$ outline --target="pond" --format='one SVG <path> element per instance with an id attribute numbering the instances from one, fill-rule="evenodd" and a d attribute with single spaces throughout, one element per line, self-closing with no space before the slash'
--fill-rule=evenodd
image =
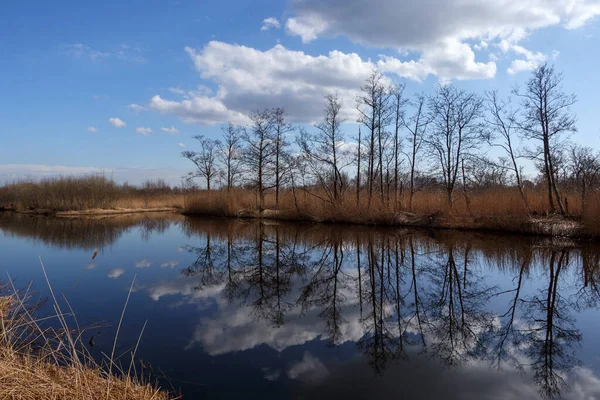
<path id="1" fill-rule="evenodd" d="M 133 281 L 133 287 L 119 335 L 116 354 L 128 354 L 142 335 L 136 357 L 161 385 L 190 399 L 244 398 L 271 399 L 369 398 L 476 399 L 597 398 L 600 394 L 600 245 L 563 239 L 446 231 L 434 232 L 341 225 L 323 225 L 208 218 L 189 218 L 172 214 L 144 214 L 116 217 L 73 219 L 4 214 L 0 214 L 0 271 L 3 279 L 13 279 L 19 288 L 30 284 L 41 297 L 49 294 L 39 259 L 44 263 L 52 288 L 67 298 L 76 315 L 93 355 L 110 354 L 120 316 Z"/>

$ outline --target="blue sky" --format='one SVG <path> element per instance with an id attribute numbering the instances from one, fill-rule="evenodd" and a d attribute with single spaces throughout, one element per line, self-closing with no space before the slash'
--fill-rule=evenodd
<path id="1" fill-rule="evenodd" d="M 175 184 L 189 166 L 179 155 L 183 145 L 193 149 L 193 134 L 218 135 L 220 123 L 226 120 L 243 122 L 245 112 L 256 108 L 284 106 L 294 122 L 309 124 L 319 117 L 324 93 L 341 92 L 349 119 L 353 119 L 353 97 L 371 68 L 378 66 L 391 80 L 407 82 L 408 93 L 432 91 L 441 80 L 475 91 L 498 89 L 507 95 L 514 85 L 525 81 L 531 68 L 546 60 L 565 73 L 564 88 L 580 97 L 574 109 L 579 118 L 579 131 L 572 140 L 597 147 L 600 143 L 597 95 L 600 84 L 597 67 L 600 63 L 598 19 L 600 0 L 506 0 L 499 2 L 468 0 L 404 0 L 354 0 L 228 1 L 86 1 L 7 1 L 0 16 L 0 124 L 0 180 L 59 173 L 77 173 L 105 169 L 119 178 L 136 182 L 145 177 L 162 175 Z"/>

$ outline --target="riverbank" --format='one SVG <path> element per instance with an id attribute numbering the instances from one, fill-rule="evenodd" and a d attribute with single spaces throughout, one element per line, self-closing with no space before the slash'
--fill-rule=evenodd
<path id="1" fill-rule="evenodd" d="M 44 215 L 69 218 L 90 217 L 107 217 L 130 214 L 161 213 L 178 213 L 194 216 L 215 216 L 233 218 L 253 218 L 320 223 L 341 223 L 365 225 L 409 227 L 432 229 L 451 229 L 474 230 L 575 238 L 600 238 L 600 195 L 594 192 L 587 196 L 585 204 L 578 193 L 564 192 L 568 211 L 565 215 L 548 214 L 545 193 L 539 189 L 527 191 L 528 207 L 525 207 L 518 191 L 514 188 L 499 188 L 482 190 L 465 195 L 457 195 L 452 207 L 448 206 L 446 195 L 441 191 L 432 190 L 415 193 L 412 203 L 406 194 L 389 199 L 378 196 L 368 197 L 362 190 L 358 196 L 350 191 L 339 202 L 328 201 L 326 193 L 286 189 L 280 193 L 278 200 L 272 191 L 265 196 L 263 211 L 258 209 L 256 192 L 249 189 L 236 188 L 230 191 L 223 190 L 157 194 L 142 201 L 129 191 L 105 204 L 94 200 L 93 193 L 80 190 L 65 191 L 58 183 L 48 184 L 49 193 L 59 189 L 54 200 L 30 202 L 24 200 L 12 203 L 8 202 L 0 203 L 0 210 L 16 212 L 21 214 Z M 90 177 L 72 184 L 79 187 L 85 183 L 90 187 L 107 183 L 103 181 L 90 183 Z M 74 197 L 67 200 L 59 200 L 71 193 Z M 13 194 L 4 197 L 27 199 Z M 41 190 L 39 185 L 27 190 Z M 46 207 L 35 206 L 43 203 Z"/>
<path id="2" fill-rule="evenodd" d="M 194 195 L 186 196 L 183 214 L 190 216 L 215 216 L 241 218 L 256 218 L 286 221 L 299 221 L 321 223 L 338 223 L 379 226 L 390 226 L 432 229 L 452 229 L 486 231 L 547 236 L 595 239 L 600 237 L 600 207 L 589 207 L 583 213 L 575 198 L 571 201 L 572 211 L 569 215 L 545 214 L 543 193 L 529 193 L 529 212 L 525 209 L 517 193 L 510 190 L 474 194 L 467 200 L 459 197 L 450 209 L 442 193 L 420 193 L 415 197 L 411 211 L 406 211 L 407 198 L 401 198 L 395 204 L 386 200 L 374 199 L 370 201 L 361 193 L 357 201 L 356 196 L 349 196 L 336 204 L 324 201 L 306 192 L 292 193 L 288 191 L 281 194 L 278 208 L 274 201 L 274 196 L 268 196 L 265 203 L 267 208 L 261 211 L 257 209 L 255 193 L 248 191 L 236 190 L 231 192 L 221 191 L 199 193 Z"/>
<path id="3" fill-rule="evenodd" d="M 65 400 L 69 399 L 146 400 L 150 399 L 165 400 L 173 398 L 166 392 L 161 390 L 156 386 L 143 381 L 128 371 L 119 371 L 118 376 L 114 375 L 94 362 L 82 342 L 80 335 L 64 329 L 57 331 L 41 326 L 43 320 L 36 320 L 33 316 L 38 304 L 31 304 L 28 299 L 15 294 L 7 294 L 7 285 L 0 283 L 0 324 L 0 399 L 26 399 L 37 400 L 48 399 Z M 64 314 L 55 317 L 64 321 Z"/>

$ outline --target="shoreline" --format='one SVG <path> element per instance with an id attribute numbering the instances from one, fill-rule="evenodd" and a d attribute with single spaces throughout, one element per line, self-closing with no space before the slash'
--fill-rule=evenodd
<path id="1" fill-rule="evenodd" d="M 598 240 L 598 236 L 587 230 L 584 224 L 575 219 L 556 215 L 544 217 L 534 216 L 522 221 L 515 222 L 495 217 L 458 217 L 437 213 L 426 215 L 421 215 L 405 212 L 388 213 L 380 215 L 373 215 L 369 218 L 352 220 L 348 218 L 322 217 L 313 216 L 295 211 L 267 209 L 262 211 L 246 209 L 231 213 L 200 213 L 173 207 L 159 207 L 155 208 L 96 209 L 73 211 L 31 210 L 0 210 L 0 213 L 7 212 L 25 215 L 44 216 L 51 216 L 61 218 L 82 218 L 102 216 L 107 217 L 137 214 L 168 213 L 178 214 L 189 217 L 207 217 L 266 220 L 326 224 L 340 224 L 364 226 L 410 228 L 430 230 L 454 230 L 488 232 L 502 233 L 548 237 L 560 237 L 573 239 Z"/>
<path id="2" fill-rule="evenodd" d="M 175 207 L 159 207 L 155 208 L 132 208 L 110 209 L 97 209 L 81 210 L 59 211 L 42 209 L 28 210 L 4 209 L 0 209 L 0 213 L 13 213 L 25 215 L 48 216 L 61 217 L 65 218 L 72 217 L 103 216 L 136 214 L 149 213 L 165 213 L 169 212 L 174 213 L 179 213 L 183 210 Z"/>

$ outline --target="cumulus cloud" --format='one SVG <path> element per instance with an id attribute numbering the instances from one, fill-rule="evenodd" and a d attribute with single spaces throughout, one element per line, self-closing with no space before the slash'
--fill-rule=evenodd
<path id="1" fill-rule="evenodd" d="M 146 136 L 152 133 L 153 132 L 151 128 L 147 127 L 139 127 L 134 131 L 138 134 L 142 134 L 140 135 Z"/>
<path id="2" fill-rule="evenodd" d="M 94 127 L 95 126 L 91 126 L 87 128 L 87 131 L 93 133 L 94 133 L 98 132 L 98 128 Z"/>
<path id="3" fill-rule="evenodd" d="M 225 121 L 231 121 L 235 123 L 243 123 L 247 122 L 247 118 L 244 114 L 230 110 L 217 98 L 205 97 L 196 97 L 189 100 L 175 101 L 164 99 L 159 95 L 154 95 L 149 103 L 152 109 L 161 113 L 178 115 L 184 123 L 192 124 L 209 125 Z"/>
<path id="4" fill-rule="evenodd" d="M 479 2 L 456 0 L 441 2 L 434 0 L 409 0 L 402 2 L 391 0 L 334 0 L 324 2 L 320 0 L 293 0 L 291 5 L 296 14 L 285 23 L 290 34 L 299 36 L 304 40 L 313 40 L 321 35 L 344 35 L 357 42 L 377 47 L 421 49 L 434 46 L 442 40 L 453 38 L 457 40 L 478 39 L 489 41 L 496 38 L 507 38 L 518 39 L 524 37 L 528 32 L 545 27 L 561 25 L 569 29 L 578 28 L 600 13 L 600 2 L 595 0 L 507 0 L 500 2 Z"/>
<path id="5" fill-rule="evenodd" d="M 262 31 L 266 31 L 270 29 L 278 29 L 282 26 L 281 25 L 277 18 L 273 17 L 270 17 L 263 20 L 263 25 L 262 25 L 260 30 Z"/>
<path id="6" fill-rule="evenodd" d="M 182 143 L 178 143 L 178 146 L 182 148 L 185 148 L 186 146 L 186 145 Z"/>
<path id="7" fill-rule="evenodd" d="M 169 127 L 163 127 L 162 126 L 161 131 L 174 135 L 179 133 L 180 131 L 176 128 L 173 126 Z"/>
<path id="8" fill-rule="evenodd" d="M 109 123 L 114 126 L 118 128 L 125 127 L 126 125 L 126 123 L 119 118 L 109 118 Z"/>
<path id="9" fill-rule="evenodd" d="M 487 63 L 476 62 L 474 55 L 468 42 L 475 40 L 480 42 L 473 46 L 476 50 L 486 49 L 490 42 L 505 40 L 515 44 L 534 30 L 554 26 L 561 26 L 567 29 L 578 28 L 600 13 L 600 2 L 595 0 L 509 0 L 498 2 L 479 2 L 456 0 L 441 2 L 434 0 L 411 0 L 400 2 L 393 0 L 292 0 L 293 16 L 286 21 L 286 32 L 291 35 L 298 36 L 306 43 L 323 36 L 345 36 L 355 42 L 371 47 L 411 50 L 421 54 L 417 61 L 404 65 L 398 60 L 387 68 L 391 71 L 400 71 L 401 75 L 409 72 L 414 79 L 415 72 L 423 69 L 444 79 L 476 79 L 493 77 L 497 69 L 491 60 Z M 514 71 L 527 65 L 532 65 L 536 61 L 525 58 L 515 65 Z"/>
<path id="10" fill-rule="evenodd" d="M 328 55 L 312 56 L 300 51 L 292 51 L 279 44 L 265 51 L 243 46 L 211 41 L 200 51 L 190 48 L 186 49 L 201 77 L 215 82 L 218 86 L 218 92 L 212 96 L 206 94 L 196 93 L 189 98 L 180 101 L 163 99 L 159 94 L 151 98 L 150 105 L 154 110 L 177 115 L 186 123 L 211 124 L 226 121 L 237 123 L 247 123 L 246 113 L 251 110 L 272 107 L 276 105 L 283 107 L 287 110 L 291 119 L 296 122 L 312 122 L 321 118 L 325 94 L 339 93 L 344 102 L 344 112 L 346 117 L 354 118 L 354 102 L 357 92 L 376 65 L 369 61 L 363 61 L 360 56 L 354 53 L 348 54 L 338 51 L 332 51 Z"/>
<path id="11" fill-rule="evenodd" d="M 122 275 L 123 273 L 124 275 L 125 270 L 121 268 L 117 268 L 115 269 L 111 269 L 109 270 L 107 275 L 109 278 L 116 279 Z"/>

